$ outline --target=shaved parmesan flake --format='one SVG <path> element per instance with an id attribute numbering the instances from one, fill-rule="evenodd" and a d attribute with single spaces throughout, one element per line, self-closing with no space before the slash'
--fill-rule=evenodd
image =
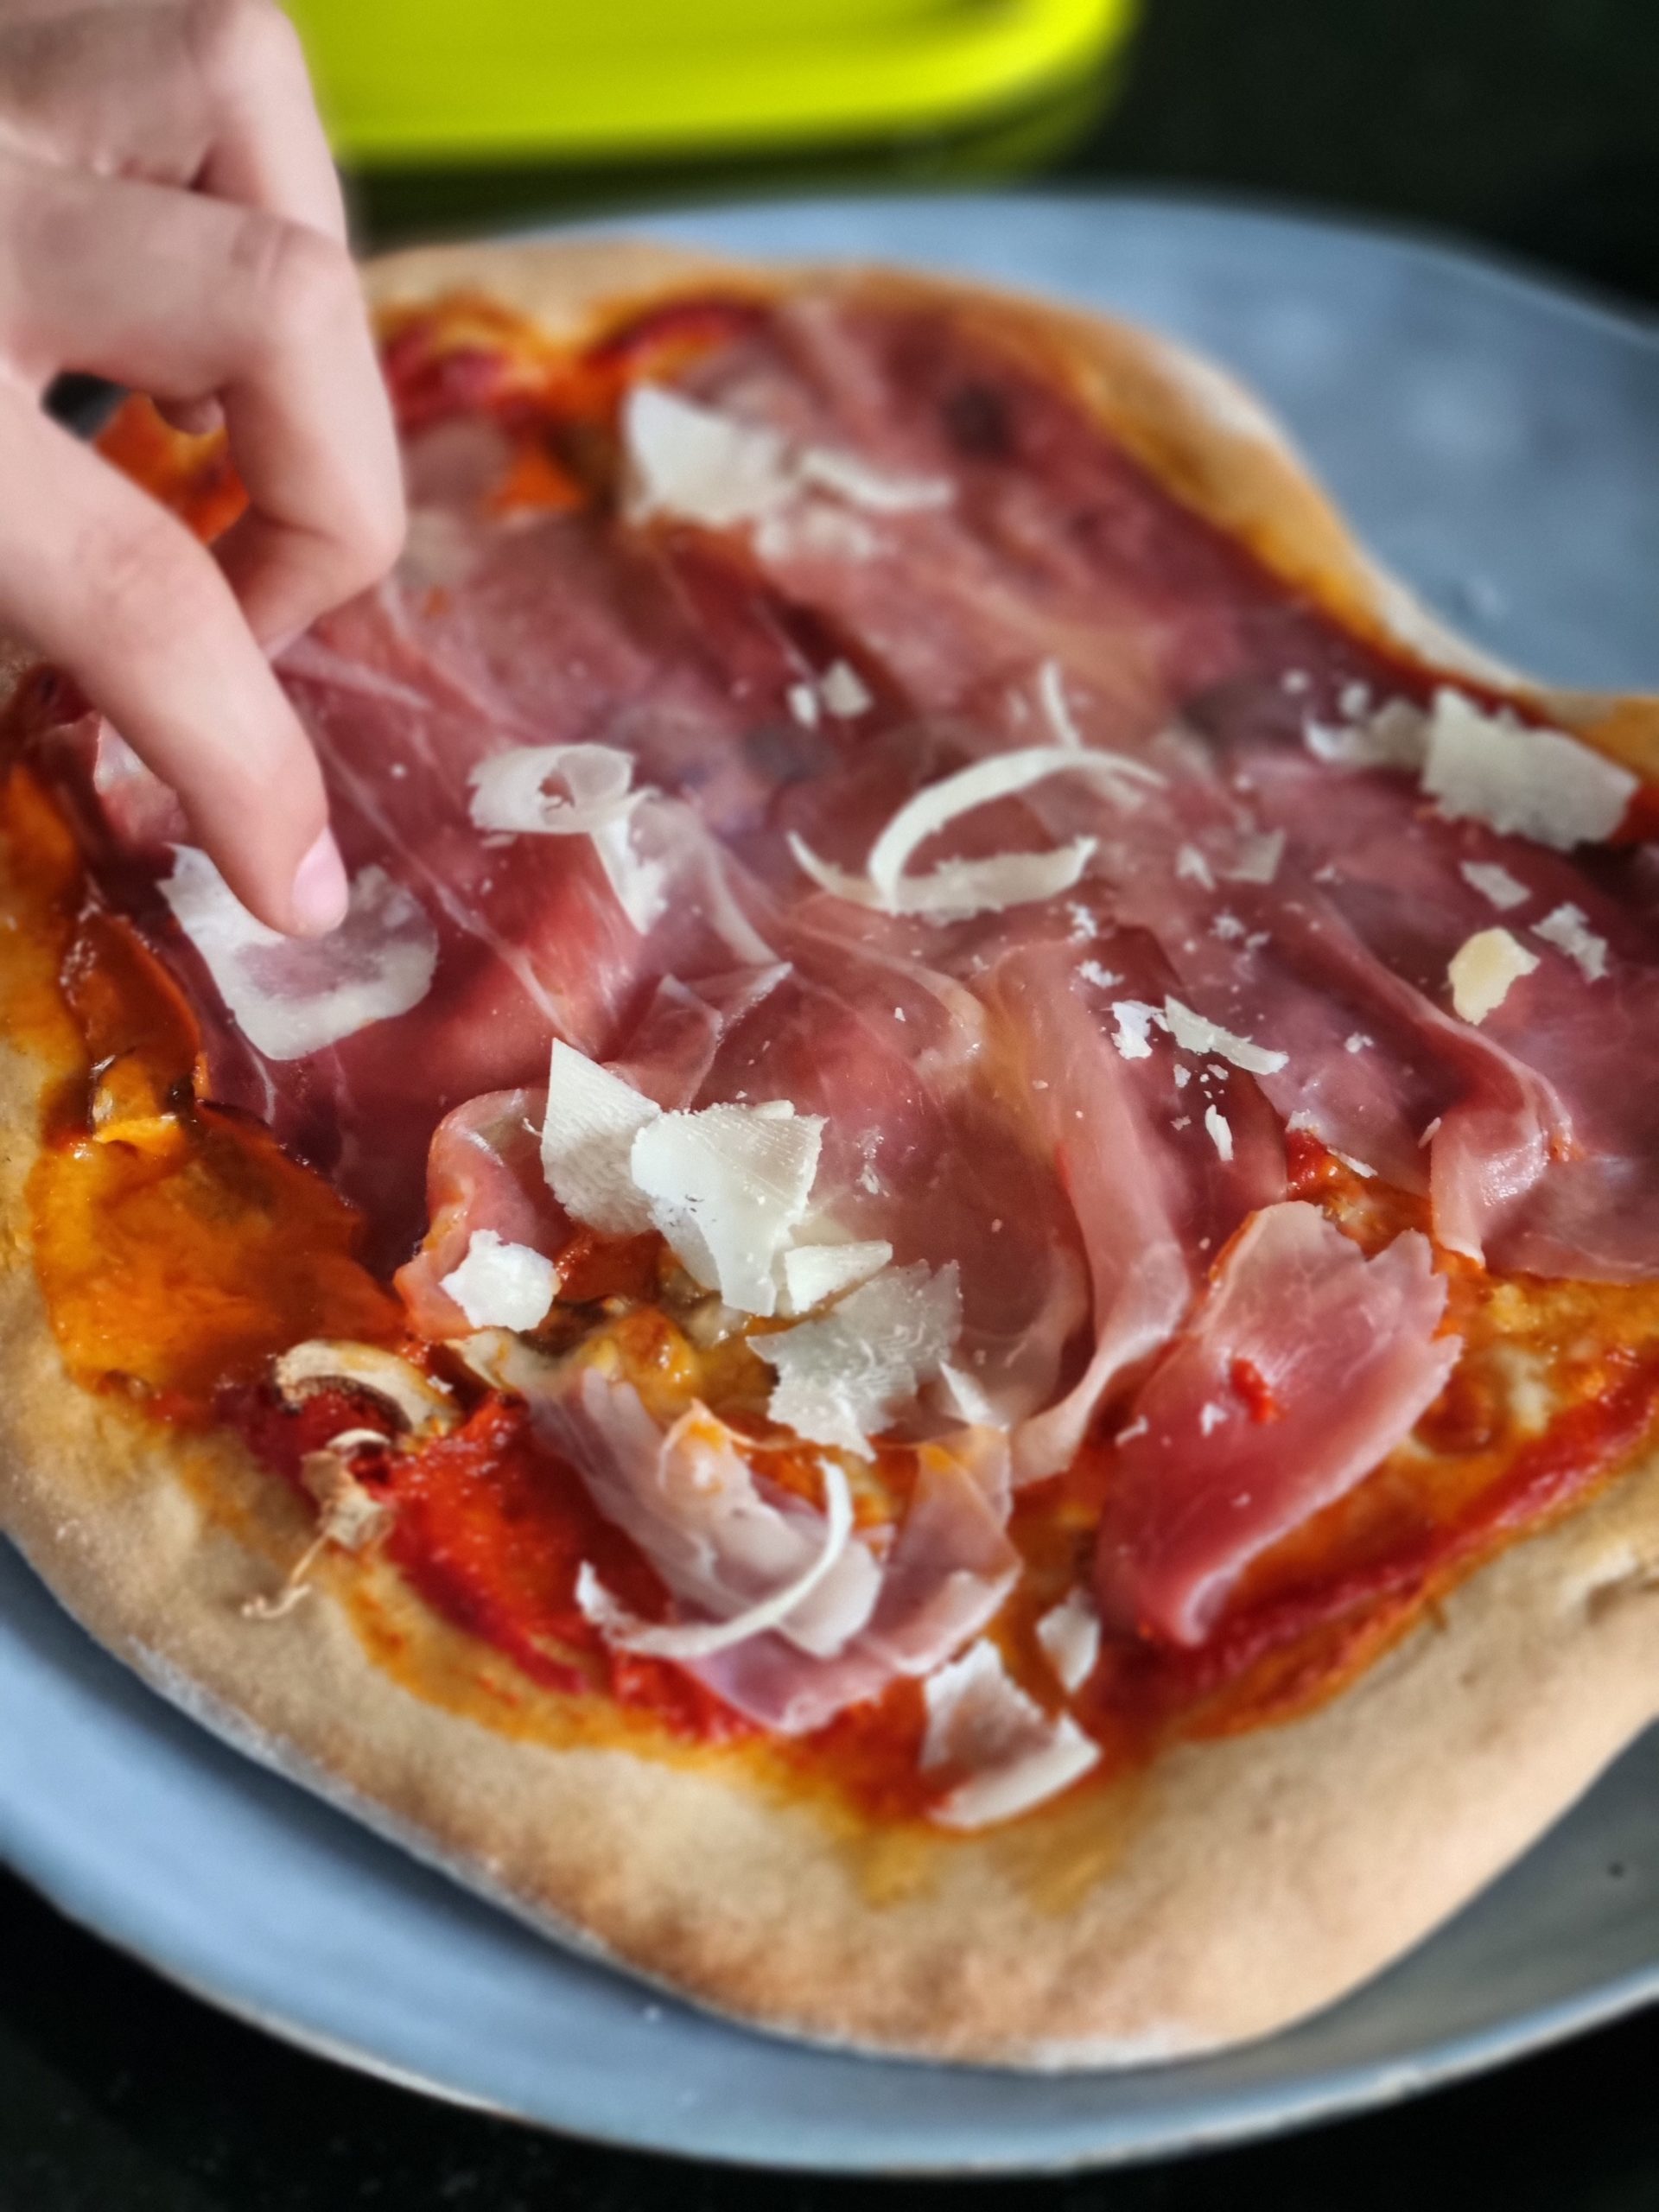
<path id="1" fill-rule="evenodd" d="M 783 436 L 766 425 L 746 423 L 658 385 L 642 385 L 633 387 L 624 404 L 622 426 L 628 481 L 626 511 L 634 521 L 663 513 L 716 529 L 745 523 L 771 524 L 806 491 L 819 491 L 872 514 L 899 514 L 950 505 L 954 489 L 946 479 L 908 477 L 878 469 L 855 454 L 815 445 L 792 453 Z"/>
<path id="2" fill-rule="evenodd" d="M 385 1405 L 411 1433 L 448 1429 L 460 1418 L 449 1392 L 403 1357 L 383 1347 L 348 1340 L 309 1338 L 290 1348 L 274 1362 L 273 1376 L 277 1390 L 288 1404 L 297 1405 L 315 1390 L 344 1386 L 361 1390 Z"/>
<path id="3" fill-rule="evenodd" d="M 1356 1175 L 1363 1179 L 1373 1179 L 1376 1173 L 1376 1169 L 1356 1157 L 1332 1147 L 1332 1156 Z"/>
<path id="4" fill-rule="evenodd" d="M 1114 1001 L 1110 1009 L 1116 1027 L 1113 1043 L 1122 1059 L 1134 1060 L 1151 1058 L 1150 1028 L 1155 1024 L 1161 1028 L 1167 1026 L 1163 1014 L 1151 1003 L 1133 1000 Z"/>
<path id="5" fill-rule="evenodd" d="M 1634 774 L 1561 731 L 1524 726 L 1506 713 L 1488 714 L 1457 691 L 1443 687 L 1435 696 L 1421 784 L 1448 819 L 1479 819 L 1501 833 L 1522 835 L 1562 851 L 1583 842 L 1605 840 L 1618 828 L 1638 783 Z"/>
<path id="6" fill-rule="evenodd" d="M 1454 1010 L 1460 1018 L 1477 1026 L 1502 1004 L 1514 982 L 1537 969 L 1540 961 L 1503 927 L 1494 927 L 1471 936 L 1453 957 L 1447 969 Z"/>
<path id="7" fill-rule="evenodd" d="M 1092 1672 L 1099 1653 L 1102 1625 L 1088 1592 L 1080 1587 L 1036 1621 L 1035 1636 L 1064 1689 L 1077 1692 Z"/>
<path id="8" fill-rule="evenodd" d="M 461 1308 L 473 1329 L 498 1328 L 528 1332 L 539 1325 L 551 1307 L 558 1277 L 552 1262 L 531 1247 L 505 1241 L 493 1230 L 482 1229 L 473 1231 L 465 1255 L 458 1266 L 441 1279 L 440 1287 Z"/>
<path id="9" fill-rule="evenodd" d="M 661 513 L 717 528 L 765 518 L 791 499 L 797 489 L 782 437 L 766 427 L 745 423 L 658 386 L 639 384 L 628 391 L 622 411 L 622 432 L 628 471 L 627 512 L 637 521 Z"/>
<path id="10" fill-rule="evenodd" d="M 852 719 L 862 715 L 874 703 L 872 696 L 853 667 L 842 658 L 835 661 L 819 681 L 818 694 L 826 712 L 838 719 Z"/>
<path id="11" fill-rule="evenodd" d="M 1543 920 L 1534 925 L 1533 935 L 1560 950 L 1573 961 L 1587 981 L 1599 981 L 1606 975 L 1608 950 L 1606 940 L 1589 929 L 1584 911 L 1571 904 L 1565 904 L 1553 910 Z"/>
<path id="12" fill-rule="evenodd" d="M 951 504 L 955 491 L 948 479 L 911 477 L 877 469 L 854 454 L 841 450 L 815 446 L 802 449 L 794 465 L 798 482 L 833 494 L 852 505 L 876 514 L 898 514 L 938 509 Z"/>
<path id="13" fill-rule="evenodd" d="M 409 1011 L 427 995 L 437 963 L 437 937 L 422 905 L 378 866 L 365 867 L 353 881 L 346 916 L 338 928 L 323 938 L 294 939 L 269 928 L 243 908 L 207 854 L 189 845 L 175 846 L 174 869 L 159 887 L 179 926 L 201 958 L 230 1014 L 252 1046 L 270 1060 L 291 1061 L 317 1052 L 372 1025 Z"/>
<path id="14" fill-rule="evenodd" d="M 927 1719 L 919 1762 L 924 1773 L 944 1769 L 964 1776 L 931 1811 L 931 1818 L 945 1827 L 973 1831 L 1015 1816 L 1056 1796 L 1097 1763 L 1099 1748 L 1067 1714 L 1052 1719 L 1010 1679 L 995 1645 L 982 1637 L 959 1659 L 937 1669 L 923 1684 Z"/>
<path id="15" fill-rule="evenodd" d="M 659 863 L 642 859 L 634 848 L 632 822 L 626 817 L 603 825 L 592 833 L 593 843 L 614 897 L 634 929 L 643 936 L 660 917 L 666 906 L 664 869 Z"/>
<path id="16" fill-rule="evenodd" d="M 558 1201 L 575 1220 L 612 1236 L 643 1234 L 653 1226 L 649 1204 L 633 1181 L 630 1162 L 635 1136 L 660 1116 L 661 1108 L 627 1083 L 560 1040 L 551 1049 L 547 1105 L 540 1146 L 543 1174 Z"/>
<path id="17" fill-rule="evenodd" d="M 1199 1408 L 1198 1423 L 1200 1433 L 1206 1438 L 1225 1422 L 1226 1409 L 1217 1402 L 1209 1402 Z"/>
<path id="18" fill-rule="evenodd" d="M 779 1310 L 790 1316 L 803 1315 L 875 1275 L 892 1261 L 892 1245 L 883 1239 L 839 1244 L 794 1244 L 782 1255 L 783 1294 Z"/>
<path id="19" fill-rule="evenodd" d="M 768 1406 L 772 1416 L 802 1437 L 868 1459 L 874 1456 L 869 1437 L 887 1426 L 940 1370 L 960 1332 L 962 1307 L 957 1269 L 954 1262 L 935 1273 L 920 1262 L 875 1276 L 823 1315 L 783 1332 L 753 1336 L 749 1344 L 779 1376 Z"/>
<path id="20" fill-rule="evenodd" d="M 1344 1051 L 1351 1054 L 1356 1054 L 1374 1046 L 1375 1040 L 1366 1033 L 1356 1032 L 1350 1034 L 1344 1040 Z"/>
<path id="21" fill-rule="evenodd" d="M 1310 721 L 1303 728 L 1304 743 L 1315 758 L 1332 765 L 1357 769 L 1385 768 L 1421 770 L 1428 744 L 1427 720 L 1420 709 L 1406 701 L 1395 699 L 1369 717 L 1345 727 L 1330 728 Z"/>
<path id="22" fill-rule="evenodd" d="M 791 715 L 803 728 L 811 728 L 818 724 L 821 710 L 819 695 L 810 683 L 798 682 L 789 686 L 785 695 L 785 702 Z"/>
<path id="23" fill-rule="evenodd" d="M 718 1103 L 697 1112 L 665 1114 L 642 1127 L 633 1140 L 629 1165 L 633 1181 L 649 1205 L 651 1218 L 696 1280 L 742 1312 L 769 1317 L 777 1307 L 776 1262 L 804 1214 L 817 1166 L 824 1123 L 820 1116 L 798 1116 L 787 1100 L 754 1107 Z"/>
<path id="24" fill-rule="evenodd" d="M 1085 743 L 1071 711 L 1065 690 L 1063 672 L 1058 661 L 1052 657 L 1045 659 L 1039 667 L 1037 683 L 1039 700 L 1059 747 L 1080 751 Z"/>
<path id="25" fill-rule="evenodd" d="M 854 1523 L 851 1497 L 845 1473 L 833 1461 L 823 1464 L 825 1498 L 823 1542 L 818 1551 L 796 1575 L 768 1596 L 722 1619 L 703 1623 L 654 1624 L 638 1620 L 607 1590 L 590 1564 L 584 1562 L 579 1571 L 575 1593 L 579 1608 L 613 1646 L 643 1655 L 683 1662 L 703 1658 L 787 1624 L 790 1617 L 820 1587 L 846 1549 Z"/>
<path id="26" fill-rule="evenodd" d="M 1122 976 L 1107 969 L 1097 960 L 1088 957 L 1078 963 L 1077 973 L 1081 980 L 1098 988 L 1108 989 L 1114 988 L 1124 980 Z"/>
<path id="27" fill-rule="evenodd" d="M 789 836 L 790 849 L 804 873 L 836 895 L 889 913 L 954 919 L 1046 899 L 1074 886 L 1096 847 L 1087 836 L 1039 854 L 1001 854 L 984 860 L 946 861 L 919 878 L 906 874 L 906 863 L 921 846 L 962 816 L 1060 772 L 1084 773 L 1121 804 L 1135 804 L 1141 785 L 1162 784 L 1159 773 L 1126 755 L 1052 746 L 1024 748 L 989 756 L 916 793 L 894 816 L 872 847 L 862 880 L 820 859 L 796 834 Z"/>
<path id="28" fill-rule="evenodd" d="M 936 1401 L 950 1417 L 972 1427 L 1000 1428 L 1007 1425 L 982 1385 L 969 1372 L 947 1362 L 941 1364 L 937 1379 Z"/>
<path id="29" fill-rule="evenodd" d="M 1213 1103 L 1206 1108 L 1204 1116 L 1204 1124 L 1223 1162 L 1230 1162 L 1234 1156 L 1234 1141 L 1230 1124 Z"/>
<path id="30" fill-rule="evenodd" d="M 1184 843 L 1178 849 L 1175 863 L 1175 872 L 1178 878 L 1193 881 L 1205 890 L 1214 889 L 1216 879 L 1208 861 L 1198 848 L 1190 843 Z"/>
<path id="31" fill-rule="evenodd" d="M 1286 834 L 1281 829 L 1252 835 L 1242 839 L 1236 865 L 1225 872 L 1229 881 L 1268 884 L 1274 881 L 1286 843 Z"/>
<path id="32" fill-rule="evenodd" d="M 1166 996 L 1162 1016 L 1179 1049 L 1200 1053 L 1213 1054 L 1243 1071 L 1259 1075 L 1278 1072 L 1288 1064 L 1286 1052 L 1260 1046 L 1216 1025 L 1174 997 Z"/>
<path id="33" fill-rule="evenodd" d="M 1524 903 L 1530 895 L 1528 887 L 1502 866 L 1497 863 L 1462 862 L 1459 871 L 1465 881 L 1499 910 L 1507 911 Z"/>
<path id="34" fill-rule="evenodd" d="M 577 835 L 588 833 L 626 816 L 639 795 L 630 792 L 634 764 L 629 754 L 608 745 L 579 744 L 511 747 L 477 763 L 469 773 L 471 819 L 481 830 L 517 834 Z M 563 784 L 567 796 L 550 792 L 546 786 L 555 780 Z"/>

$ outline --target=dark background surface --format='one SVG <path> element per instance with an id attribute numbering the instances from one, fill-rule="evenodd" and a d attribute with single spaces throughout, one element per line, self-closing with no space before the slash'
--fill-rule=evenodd
<path id="1" fill-rule="evenodd" d="M 950 2202 L 1046 2212 L 1179 2212 L 1259 2203 L 1272 2212 L 1433 2212 L 1497 2205 L 1510 2212 L 1618 2212 L 1659 2206 L 1659 2015 L 1644 2016 L 1497 2075 L 1387 2113 L 1326 2126 L 1285 2141 L 1165 2165 L 1051 2182 L 876 2185 L 736 2173 L 603 2152 L 438 2106 L 293 2052 L 218 2016 L 63 1923 L 16 1884 L 0 1875 L 0 2212 L 333 2212 L 366 2204 L 406 2212 L 676 2211 L 764 2204 L 769 2212 L 839 2212 L 859 2196 L 912 2212 Z M 357 181 L 360 228 L 369 243 L 552 212 L 781 190 L 938 186 L 1031 169 L 1065 183 L 1152 184 L 1296 200 L 1459 232 L 1646 308 L 1659 306 L 1659 0 L 1147 0 L 1143 26 L 1108 84 L 959 140 L 655 175 L 463 172 Z"/>

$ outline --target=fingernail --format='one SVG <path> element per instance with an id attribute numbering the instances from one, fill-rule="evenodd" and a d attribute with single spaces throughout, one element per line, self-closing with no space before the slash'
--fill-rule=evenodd
<path id="1" fill-rule="evenodd" d="M 290 903 L 294 928 L 301 934 L 320 937 L 339 925 L 346 914 L 349 893 L 345 869 L 332 832 L 325 827 L 302 861 L 294 879 Z"/>

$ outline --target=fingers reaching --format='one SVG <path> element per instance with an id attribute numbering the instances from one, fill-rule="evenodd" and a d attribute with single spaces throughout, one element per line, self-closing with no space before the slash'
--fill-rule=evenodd
<path id="1" fill-rule="evenodd" d="M 346 881 L 327 826 L 327 802 L 315 753 L 216 563 L 172 517 L 39 413 L 23 393 L 0 394 L 0 479 L 8 488 L 0 507 L 0 619 L 72 674 L 144 759 L 177 791 L 193 830 L 248 908 L 274 928 L 310 935 L 334 926 L 345 911 Z"/>
<path id="2" fill-rule="evenodd" d="M 315 758 L 262 653 L 385 573 L 402 543 L 403 501 L 395 435 L 346 243 L 342 201 L 296 34 L 271 0 L 17 0 L 0 17 L 0 448 L 10 474 L 0 531 L 0 615 L 70 671 L 152 767 L 176 787 L 199 836 L 250 907 L 279 929 L 329 926 L 345 895 Z M 194 428 L 222 416 L 250 509 L 211 557 L 137 491 L 35 416 L 26 399 L 67 367 L 143 389 Z"/>

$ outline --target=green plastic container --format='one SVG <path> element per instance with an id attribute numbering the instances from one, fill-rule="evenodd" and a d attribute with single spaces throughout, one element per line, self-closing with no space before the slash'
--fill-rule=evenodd
<path id="1" fill-rule="evenodd" d="M 338 153 L 354 166 L 567 160 L 585 163 L 810 147 L 967 127 L 1060 91 L 1092 73 L 1128 30 L 1135 0 L 289 0 L 303 37 Z"/>

